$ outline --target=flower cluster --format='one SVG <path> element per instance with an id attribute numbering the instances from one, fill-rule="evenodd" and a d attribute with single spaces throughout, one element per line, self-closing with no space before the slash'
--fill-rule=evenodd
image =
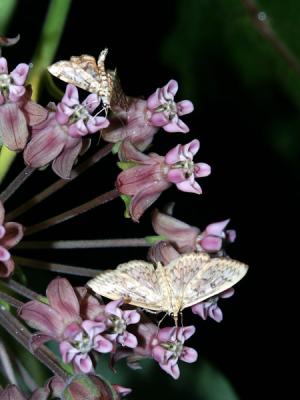
<path id="1" fill-rule="evenodd" d="M 111 385 L 96 375 L 97 362 L 101 354 L 110 353 L 111 365 L 125 357 L 130 368 L 139 368 L 138 360 L 151 357 L 163 370 L 175 379 L 179 378 L 179 360 L 189 363 L 195 362 L 198 357 L 197 351 L 185 344 L 197 329 L 193 325 L 177 327 L 177 314 L 186 307 L 204 320 L 209 317 L 219 322 L 224 318 L 217 300 L 232 296 L 235 290 L 229 286 L 238 280 L 230 280 L 230 271 L 217 273 L 213 268 L 197 282 L 207 282 L 213 276 L 207 292 L 196 285 L 190 287 L 194 295 L 192 301 L 180 304 L 177 311 L 158 302 L 154 307 L 146 295 L 155 292 L 160 279 L 165 279 L 167 288 L 161 299 L 172 302 L 172 293 L 175 297 L 189 285 L 189 273 L 201 267 L 188 265 L 188 272 L 185 277 L 174 268 L 174 286 L 165 277 L 174 264 L 190 257 L 206 260 L 208 264 L 215 262 L 214 258 L 226 256 L 226 244 L 234 242 L 236 235 L 235 231 L 227 228 L 229 219 L 209 224 L 203 231 L 156 209 L 152 217 L 153 229 L 157 235 L 148 252 L 148 258 L 155 266 L 143 263 L 144 269 L 139 270 L 139 262 L 130 264 L 130 275 L 123 264 L 117 281 L 122 290 L 114 292 L 113 282 L 107 297 L 112 300 L 106 303 L 86 287 L 73 287 L 67 279 L 58 277 L 49 282 L 45 298 L 12 280 L 15 264 L 11 251 L 22 239 L 27 230 L 19 223 L 5 220 L 4 202 L 10 196 L 6 193 L 0 202 L 0 301 L 5 303 L 0 312 L 0 323 L 10 332 L 35 354 L 43 354 L 40 358 L 55 374 L 45 385 L 32 393 L 30 400 L 46 400 L 54 397 L 78 400 L 84 398 L 117 399 L 130 393 L 131 389 L 116 385 Z M 126 98 L 127 105 L 113 101 L 103 108 L 111 107 L 114 116 L 101 115 L 104 98 L 94 92 L 81 101 L 74 79 L 63 79 L 69 82 L 60 101 L 44 107 L 31 100 L 31 87 L 25 83 L 29 72 L 29 65 L 21 63 L 9 73 L 6 59 L 0 56 L 0 136 L 2 144 L 14 151 L 22 151 L 26 172 L 44 168 L 51 164 L 53 172 L 63 179 L 72 179 L 72 170 L 79 156 L 88 150 L 91 144 L 91 135 L 101 131 L 103 139 L 110 143 L 106 147 L 119 157 L 117 164 L 122 170 L 116 177 L 114 195 L 123 199 L 126 206 L 126 216 L 137 222 L 162 193 L 174 184 L 179 191 L 199 195 L 203 193 L 198 180 L 211 174 L 210 165 L 195 160 L 200 147 L 198 138 L 183 144 L 177 144 L 163 155 L 147 151 L 159 129 L 173 133 L 188 133 L 189 129 L 181 117 L 194 111 L 190 100 L 174 101 L 179 87 L 175 80 L 171 80 L 144 100 L 140 98 Z M 175 326 L 161 327 L 153 322 L 139 306 L 148 306 L 150 310 L 165 311 L 174 316 Z M 95 78 L 93 57 L 81 56 L 72 59 L 82 63 L 81 68 L 89 79 Z M 21 400 L 26 399 L 16 386 L 10 385 L 0 392 L 0 400 L 14 399 Z M 61 361 L 70 366 L 67 374 L 54 354 L 48 359 L 50 350 L 42 346 L 49 341 L 55 341 Z M 94 200 L 72 210 L 72 217 L 94 206 Z M 102 67 L 108 82 L 114 75 L 104 70 L 105 49 L 98 60 L 98 68 Z M 10 289 L 30 300 L 24 303 L 10 295 Z M 15 44 L 17 39 L 0 38 L 0 46 Z M 8 310 L 8 304 L 18 309 L 17 317 Z M 143 300 L 131 303 L 131 298 L 138 293 Z M 26 330 L 20 321 L 24 321 L 34 332 Z M 71 216 L 65 213 L 58 216 L 64 220 Z M 97 87 L 107 82 L 96 79 Z M 19 186 L 19 178 L 14 181 L 15 191 Z M 138 292 L 139 285 L 145 288 L 145 293 Z M 218 279 L 227 283 L 225 287 L 218 284 Z M 83 275 L 95 276 L 93 271 Z"/>

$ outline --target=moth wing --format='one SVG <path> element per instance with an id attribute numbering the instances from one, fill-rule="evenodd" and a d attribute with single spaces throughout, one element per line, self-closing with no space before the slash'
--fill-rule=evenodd
<path id="1" fill-rule="evenodd" d="M 94 57 L 89 55 L 83 55 L 79 56 L 72 56 L 70 60 L 70 61 L 73 65 L 75 64 L 82 69 L 88 73 L 94 78 L 92 79 L 98 80 L 99 74 L 98 67 L 96 61 Z"/>
<path id="2" fill-rule="evenodd" d="M 129 109 L 129 102 L 127 97 L 123 91 L 119 78 L 115 69 L 113 72 L 112 70 L 108 70 L 108 76 L 109 76 L 112 88 L 111 103 L 111 107 L 117 106 L 126 111 Z"/>
<path id="3" fill-rule="evenodd" d="M 83 69 L 75 63 L 71 61 L 60 61 L 55 63 L 48 67 L 48 70 L 51 74 L 65 82 L 73 84 L 78 87 L 82 89 L 86 90 L 92 93 L 98 93 L 101 88 L 100 83 L 89 73 Z"/>
<path id="4" fill-rule="evenodd" d="M 184 262 L 188 263 L 192 272 L 190 272 L 185 280 L 182 295 L 181 309 L 194 305 L 218 294 L 230 288 L 243 278 L 247 272 L 248 266 L 241 262 L 228 258 L 222 257 L 210 258 L 206 259 L 202 257 L 192 257 L 189 259 L 185 259 Z M 186 269 L 186 266 L 179 266 L 179 269 Z"/>
<path id="5" fill-rule="evenodd" d="M 164 296 L 159 281 L 158 276 L 153 265 L 144 261 L 134 260 L 120 265 L 114 270 L 110 270 L 102 272 L 93 279 L 87 282 L 87 284 L 95 293 L 113 300 L 116 300 L 122 298 L 129 304 L 151 310 L 156 311 L 164 311 Z"/>

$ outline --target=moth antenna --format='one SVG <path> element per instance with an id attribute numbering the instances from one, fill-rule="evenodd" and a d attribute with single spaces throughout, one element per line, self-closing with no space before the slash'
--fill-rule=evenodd
<path id="1" fill-rule="evenodd" d="M 159 329 L 162 322 L 168 314 L 167 312 L 166 312 L 163 317 L 162 317 L 158 323 L 158 329 Z"/>
<path id="2" fill-rule="evenodd" d="M 180 317 L 181 327 L 183 327 L 183 313 L 184 312 L 180 311 Z"/>

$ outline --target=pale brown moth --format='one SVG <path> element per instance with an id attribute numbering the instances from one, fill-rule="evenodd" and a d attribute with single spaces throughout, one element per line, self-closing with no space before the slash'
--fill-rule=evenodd
<path id="1" fill-rule="evenodd" d="M 48 70 L 51 74 L 65 82 L 72 84 L 91 93 L 95 93 L 102 99 L 103 106 L 106 111 L 115 105 L 117 105 L 126 110 L 128 109 L 128 104 L 127 99 L 122 90 L 115 70 L 106 70 L 105 65 L 105 61 L 108 49 L 104 49 L 100 54 L 97 63 L 93 56 L 88 55 L 72 56 L 69 61 L 59 61 L 48 67 Z"/>
<path id="2" fill-rule="evenodd" d="M 177 324 L 178 314 L 184 309 L 194 305 L 220 293 L 231 287 L 244 277 L 248 269 L 247 264 L 225 257 L 219 257 L 211 258 L 208 254 L 201 252 L 182 255 L 165 266 L 158 263 L 156 267 L 151 263 L 140 260 L 135 260 L 121 264 L 114 270 L 109 270 L 102 272 L 91 280 L 86 283 L 95 293 L 113 300 L 123 298 L 126 303 L 149 310 L 159 312 L 165 312 L 173 317 Z"/>

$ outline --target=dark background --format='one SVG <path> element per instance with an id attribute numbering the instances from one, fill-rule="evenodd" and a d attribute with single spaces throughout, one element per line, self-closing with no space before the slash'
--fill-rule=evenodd
<path id="1" fill-rule="evenodd" d="M 185 324 L 196 324 L 197 332 L 191 343 L 199 352 L 200 362 L 187 368 L 182 362 L 183 377 L 177 383 L 155 367 L 144 375 L 139 372 L 124 373 L 118 382 L 136 389 L 131 398 L 181 398 L 186 394 L 192 399 L 253 399 L 268 396 L 283 383 L 282 373 L 290 368 L 279 359 L 288 352 L 287 343 L 278 332 L 282 329 L 289 334 L 291 327 L 289 316 L 292 288 L 298 266 L 287 258 L 298 251 L 293 243 L 299 197 L 295 189 L 299 182 L 298 174 L 300 81 L 297 75 L 256 30 L 241 2 L 237 0 L 190 0 L 186 1 L 119 2 L 74 1 L 55 60 L 68 59 L 71 55 L 90 54 L 96 56 L 105 47 L 109 47 L 108 66 L 117 67 L 125 93 L 134 96 L 147 96 L 173 78 L 179 81 L 180 88 L 177 99 L 191 98 L 195 106 L 195 112 L 183 119 L 192 128 L 188 135 L 160 133 L 156 136 L 152 149 L 162 154 L 178 143 L 186 143 L 195 138 L 200 138 L 201 148 L 197 159 L 212 165 L 212 175 L 200 181 L 204 194 L 198 197 L 171 189 L 163 194 L 155 206 L 161 207 L 169 201 L 176 201 L 175 216 L 203 229 L 208 223 L 231 218 L 230 228 L 237 229 L 237 242 L 229 248 L 229 255 L 250 265 L 249 273 L 237 287 L 235 297 L 221 304 L 225 319 L 220 325 L 212 321 L 202 322 L 187 312 Z M 119 199 L 73 220 L 37 235 L 36 239 L 64 239 L 126 237 L 140 237 L 153 234 L 148 210 L 139 225 L 123 219 L 123 206 Z M 118 169 L 109 157 L 66 188 L 27 214 L 22 221 L 28 225 L 64 211 L 112 188 Z M 8 29 L 9 36 L 21 33 L 21 40 L 16 47 L 4 50 L 10 65 L 31 60 L 48 5 L 47 1 L 22 0 L 18 4 L 15 16 Z M 84 251 L 35 252 L 33 257 L 99 268 L 111 267 L 126 260 L 145 257 L 145 250 L 120 249 Z M 259 2 L 272 24 L 294 53 L 300 55 L 299 34 L 299 6 L 296 1 Z M 11 209 L 55 179 L 50 170 L 35 174 L 7 205 Z M 219 385 L 220 376 L 215 371 L 203 387 L 210 388 L 206 395 L 197 383 L 206 364 L 206 359 L 228 379 Z M 43 293 L 50 276 L 32 273 L 32 286 Z M 7 181 L 21 169 L 21 157 L 10 171 Z M 223 385 L 231 385 L 237 397 L 229 397 Z M 41 102 L 45 105 L 50 98 L 45 90 Z M 70 277 L 74 284 L 84 283 L 81 279 Z"/>

